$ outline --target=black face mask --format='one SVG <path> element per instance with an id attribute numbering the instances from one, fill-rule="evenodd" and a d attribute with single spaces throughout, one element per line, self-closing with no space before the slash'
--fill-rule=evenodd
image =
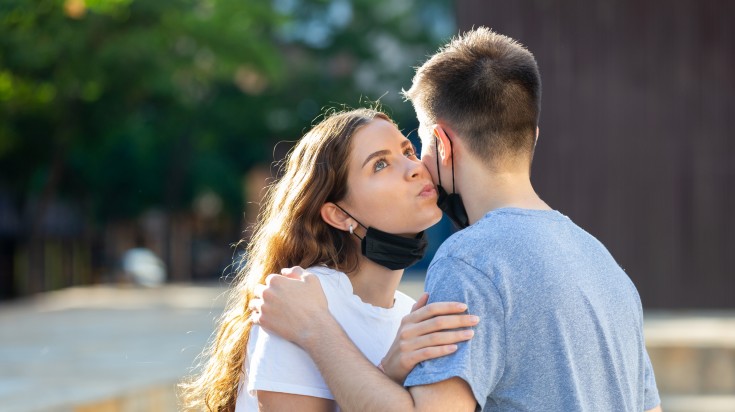
<path id="1" fill-rule="evenodd" d="M 361 226 L 367 229 L 365 236 L 361 238 L 355 234 L 350 227 L 350 232 L 361 239 L 361 251 L 364 256 L 374 262 L 391 270 L 405 269 L 422 259 L 428 245 L 424 231 L 420 232 L 415 238 L 408 238 L 385 232 L 379 230 L 371 227 L 366 227 L 341 207 L 337 205 L 340 209 L 353 219 Z"/>
<path id="2" fill-rule="evenodd" d="M 438 196 L 437 203 L 438 207 L 444 212 L 457 228 L 463 229 L 469 226 L 469 219 L 460 195 L 454 192 L 454 175 L 453 156 L 452 159 L 452 185 L 453 193 L 449 194 L 447 192 L 441 185 L 441 180 L 438 149 L 438 142 L 435 142 L 437 165 L 437 172 L 439 181 L 437 187 Z M 449 144 L 451 149 L 451 139 Z"/>

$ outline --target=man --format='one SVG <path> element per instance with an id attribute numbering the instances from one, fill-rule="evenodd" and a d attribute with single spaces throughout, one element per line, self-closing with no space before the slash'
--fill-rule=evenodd
<path id="1" fill-rule="evenodd" d="M 404 93 L 412 101 L 420 123 L 422 159 L 438 186 L 440 207 L 462 229 L 440 246 L 427 272 L 426 287 L 431 301 L 455 301 L 467 303 L 469 313 L 480 316 L 473 340 L 459 344 L 456 353 L 419 364 L 407 377 L 403 387 L 386 378 L 361 355 L 329 314 L 317 279 L 307 275 L 298 280 L 272 275 L 258 305 L 260 325 L 299 345 L 311 355 L 343 410 L 376 411 L 471 411 L 476 410 L 523 411 L 660 411 L 660 401 L 642 333 L 642 308 L 636 288 L 600 242 L 541 200 L 530 182 L 530 169 L 537 138 L 541 88 L 537 65 L 531 53 L 512 39 L 481 27 L 451 41 L 417 70 L 411 89 Z"/>

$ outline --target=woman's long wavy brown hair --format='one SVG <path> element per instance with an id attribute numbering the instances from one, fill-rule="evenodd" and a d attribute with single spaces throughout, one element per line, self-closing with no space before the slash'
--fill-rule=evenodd
<path id="1" fill-rule="evenodd" d="M 255 285 L 263 282 L 269 273 L 279 273 L 282 268 L 296 266 L 309 267 L 320 263 L 347 273 L 357 269 L 359 250 L 357 244 L 349 238 L 349 233 L 333 228 L 322 220 L 320 210 L 324 203 L 342 200 L 347 194 L 347 179 L 352 138 L 360 128 L 377 118 L 392 121 L 384 113 L 371 109 L 357 109 L 329 115 L 305 134 L 287 157 L 284 175 L 267 189 L 252 237 L 247 246 L 243 262 L 235 278 L 234 285 L 229 293 L 227 305 L 218 322 L 218 329 L 214 338 L 200 356 L 200 372 L 180 384 L 184 410 L 219 412 L 234 412 L 240 383 L 245 379 L 243 369 L 251 326 L 249 304 Z"/>

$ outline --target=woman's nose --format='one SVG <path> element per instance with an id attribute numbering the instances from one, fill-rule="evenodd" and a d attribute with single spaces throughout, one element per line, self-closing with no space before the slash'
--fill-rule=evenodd
<path id="1" fill-rule="evenodd" d="M 420 161 L 416 161 L 406 158 L 407 164 L 407 175 L 410 179 L 414 179 L 420 177 L 421 177 L 422 173 L 426 170 L 424 165 Z"/>

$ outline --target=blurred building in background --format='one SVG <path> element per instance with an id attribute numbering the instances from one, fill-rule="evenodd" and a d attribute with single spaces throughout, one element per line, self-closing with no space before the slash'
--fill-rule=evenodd
<path id="1" fill-rule="evenodd" d="M 278 164 L 293 144 L 327 108 L 358 107 L 379 101 L 408 134 L 416 125 L 410 105 L 403 103 L 399 91 L 410 84 L 411 67 L 428 55 L 456 30 L 451 0 L 330 0 L 274 0 L 265 2 L 176 0 L 153 2 L 134 0 L 73 0 L 28 2 L 12 0 L 0 4 L 0 300 L 72 286 L 124 280 L 122 256 L 141 236 L 145 247 L 163 259 L 169 281 L 215 280 L 232 274 L 231 264 L 241 251 L 232 246 L 248 236 L 248 227 L 256 218 L 263 185 L 278 176 Z"/>
<path id="2" fill-rule="evenodd" d="M 536 189 L 548 203 L 570 217 L 602 241 L 634 281 L 647 308 L 735 308 L 735 140 L 730 126 L 735 112 L 735 26 L 735 3 L 725 0 L 701 2 L 696 0 L 639 2 L 634 0 L 534 1 L 463 0 L 455 2 L 460 31 L 483 24 L 520 41 L 533 52 L 539 64 L 543 83 L 540 135 L 532 171 Z"/>
<path id="3" fill-rule="evenodd" d="M 537 189 L 547 201 L 600 239 L 634 280 L 647 308 L 735 308 L 735 160 L 735 145 L 727 128 L 735 98 L 732 71 L 735 58 L 734 5 L 725 0 L 664 2 L 549 1 L 409 0 L 275 0 L 268 2 L 170 0 L 165 2 L 76 0 L 29 2 L 14 0 L 0 4 L 0 300 L 76 285 L 119 281 L 124 251 L 134 246 L 137 233 L 167 267 L 167 281 L 215 280 L 230 275 L 238 241 L 247 237 L 264 185 L 278 175 L 278 162 L 326 107 L 359 106 L 378 100 L 417 144 L 412 107 L 400 99 L 400 88 L 408 88 L 415 67 L 457 31 L 485 24 L 526 44 L 539 60 L 543 82 L 541 132 L 533 170 Z M 446 219 L 430 231 L 433 251 L 452 230 Z M 416 267 L 426 268 L 431 254 Z"/>
<path id="4" fill-rule="evenodd" d="M 532 0 L 160 0 L 3 0 L 0 4 L 0 302 L 62 288 L 66 290 L 15 303 L 2 302 L 5 331 L 0 347 L 0 391 L 3 406 L 37 405 L 23 410 L 95 410 L 177 410 L 173 386 L 209 334 L 223 301 L 215 298 L 227 286 L 201 287 L 183 284 L 155 288 L 66 288 L 78 285 L 137 283 L 125 252 L 149 275 L 140 284 L 156 285 L 164 272 L 166 283 L 229 280 L 239 261 L 266 185 L 278 177 L 280 160 L 327 107 L 358 107 L 378 101 L 418 146 L 412 107 L 400 99 L 400 89 L 409 87 L 415 67 L 458 31 L 484 24 L 529 46 L 539 63 L 544 83 L 539 137 L 533 172 L 536 189 L 545 200 L 601 240 L 636 283 L 646 309 L 646 342 L 667 412 L 735 411 L 735 340 L 732 311 L 658 311 L 649 309 L 735 309 L 735 142 L 728 127 L 734 111 L 735 1 Z M 431 252 L 413 268 L 422 275 L 439 243 L 453 231 L 445 218 L 428 232 Z M 418 297 L 424 279 L 409 274 L 401 285 Z M 39 387 L 60 388 L 37 396 Z"/>

